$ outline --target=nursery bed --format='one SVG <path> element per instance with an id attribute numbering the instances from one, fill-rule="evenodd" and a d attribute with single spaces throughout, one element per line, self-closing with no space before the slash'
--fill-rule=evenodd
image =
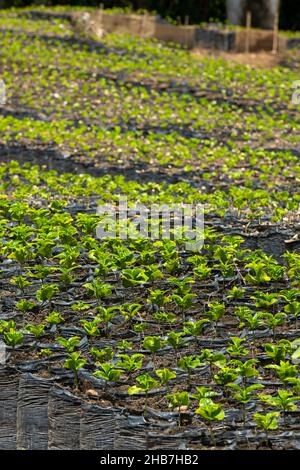
<path id="1" fill-rule="evenodd" d="M 7 85 L 7 104 L 0 106 L 0 342 L 0 449 L 298 449 L 300 444 L 299 401 L 300 228 L 299 223 L 299 116 L 288 95 L 298 72 L 287 65 L 270 72 L 229 64 L 218 59 L 195 60 L 183 49 L 128 37 L 106 36 L 101 44 L 73 38 L 66 19 L 42 17 L 37 21 L 19 11 L 1 12 L 1 76 Z M 186 239 L 165 240 L 137 239 L 97 239 L 95 232 L 100 219 L 96 209 L 100 203 L 116 203 L 120 194 L 127 196 L 129 205 L 186 203 L 203 204 L 205 212 L 205 244 L 199 253 L 186 249 Z"/>

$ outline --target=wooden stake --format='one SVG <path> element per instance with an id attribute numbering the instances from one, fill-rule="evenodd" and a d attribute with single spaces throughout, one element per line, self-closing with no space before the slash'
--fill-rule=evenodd
<path id="1" fill-rule="evenodd" d="M 188 28 L 185 28 L 184 35 L 184 45 L 188 48 L 190 47 L 189 38 L 189 33 L 187 29 Z M 189 15 L 186 15 L 184 19 L 184 26 L 188 26 L 189 24 Z M 192 47 L 194 46 L 193 44 Z"/>
<path id="2" fill-rule="evenodd" d="M 250 49 L 250 41 L 251 31 L 252 15 L 251 11 L 247 11 L 246 18 L 246 31 L 245 48 L 245 52 L 248 53 L 249 53 Z"/>
<path id="3" fill-rule="evenodd" d="M 273 54 L 277 54 L 278 53 L 279 39 L 279 14 L 280 13 L 276 12 L 274 17 L 274 21 L 273 38 L 273 47 L 272 52 Z"/>
<path id="4" fill-rule="evenodd" d="M 100 17 L 101 25 L 103 28 L 103 15 L 104 5 L 102 2 L 99 7 L 100 9 Z"/>
<path id="5" fill-rule="evenodd" d="M 145 30 L 146 23 L 147 17 L 146 11 L 145 13 L 144 11 L 142 18 L 141 25 L 141 29 L 140 33 L 141 37 L 146 37 Z"/>

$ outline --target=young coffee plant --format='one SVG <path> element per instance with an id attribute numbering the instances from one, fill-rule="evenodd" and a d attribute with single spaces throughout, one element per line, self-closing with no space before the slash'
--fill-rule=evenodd
<path id="1" fill-rule="evenodd" d="M 199 403 L 199 406 L 196 411 L 196 414 L 200 415 L 208 424 L 210 430 L 210 434 L 213 446 L 216 446 L 216 441 L 212 425 L 213 421 L 222 421 L 225 417 L 225 413 L 223 408 L 221 404 L 214 403 L 210 398 L 202 398 Z"/>
<path id="2" fill-rule="evenodd" d="M 129 356 L 130 355 L 122 354 L 118 354 L 117 357 L 121 359 L 116 363 L 117 366 L 127 371 L 129 375 L 138 370 L 141 369 L 143 362 L 144 355 L 142 354 L 133 354 Z"/>
<path id="3" fill-rule="evenodd" d="M 209 323 L 209 320 L 207 319 L 203 319 L 201 320 L 184 322 L 185 327 L 184 325 L 183 331 L 186 335 L 195 337 L 195 338 L 201 335 L 202 332 L 205 324 Z"/>
<path id="4" fill-rule="evenodd" d="M 187 411 L 189 406 L 190 400 L 189 394 L 185 391 L 181 392 L 174 392 L 176 393 L 166 395 L 166 399 L 167 399 L 169 403 L 169 407 L 178 412 L 179 416 L 178 425 L 181 426 L 182 424 L 182 415 Z"/>
<path id="5" fill-rule="evenodd" d="M 154 389 L 159 388 L 159 382 L 150 375 L 148 373 L 140 375 L 136 377 L 136 381 L 138 385 L 134 385 L 128 388 L 128 394 L 131 395 L 142 393 L 146 394 L 145 395 L 144 412 L 143 410 L 144 415 L 147 409 L 147 408 L 149 392 Z"/>
<path id="6" fill-rule="evenodd" d="M 288 384 L 289 380 L 292 378 L 296 378 L 298 375 L 298 369 L 297 365 L 292 364 L 288 361 L 285 361 L 281 360 L 279 364 L 273 364 L 265 366 L 266 369 L 270 369 L 274 370 L 276 375 L 284 384 Z"/>
<path id="7" fill-rule="evenodd" d="M 98 360 L 100 362 L 108 362 L 112 360 L 114 356 L 114 352 L 112 347 L 106 346 L 108 347 L 105 347 L 100 350 L 95 347 L 90 348 L 90 352 L 94 358 Z"/>
<path id="8" fill-rule="evenodd" d="M 78 378 L 78 371 L 85 366 L 86 362 L 86 361 L 83 357 L 82 359 L 81 353 L 73 352 L 68 354 L 67 358 L 64 364 L 64 367 L 73 371 L 74 375 L 74 384 L 75 388 L 78 388 L 79 383 Z"/>
<path id="9" fill-rule="evenodd" d="M 146 337 L 145 337 L 142 343 L 143 348 L 151 352 L 152 354 L 152 359 L 153 365 L 155 362 L 155 353 L 164 346 L 164 342 L 162 341 L 160 337 L 156 336 L 148 336 Z"/>
<path id="10" fill-rule="evenodd" d="M 268 357 L 269 357 L 276 363 L 280 362 L 280 361 L 285 359 L 288 351 L 289 351 L 290 347 L 290 345 L 288 341 L 286 344 L 286 340 L 282 340 L 277 343 L 278 344 L 268 343 L 264 344 L 264 349 Z"/>
<path id="11" fill-rule="evenodd" d="M 93 281 L 85 284 L 84 285 L 89 295 L 90 296 L 95 298 L 98 302 L 102 299 L 108 297 L 112 294 L 112 288 L 110 284 L 105 283 L 99 279 L 94 279 Z"/>
<path id="12" fill-rule="evenodd" d="M 230 344 L 227 348 L 226 351 L 231 357 L 239 357 L 248 355 L 249 351 L 244 347 L 244 343 L 246 342 L 246 338 L 233 337 L 233 336 L 229 338 Z"/>
<path id="13" fill-rule="evenodd" d="M 123 370 L 119 369 L 116 368 L 113 364 L 96 362 L 96 366 L 97 366 L 99 370 L 95 371 L 93 375 L 97 378 L 100 378 L 105 381 L 105 389 L 107 386 L 108 382 L 115 382 L 119 380 L 123 373 Z"/>
<path id="14" fill-rule="evenodd" d="M 178 361 L 178 367 L 183 370 L 187 372 L 187 385 L 189 388 L 191 381 L 191 375 L 193 370 L 197 368 L 206 365 L 203 363 L 201 363 L 199 356 L 183 356 L 185 357 L 181 357 Z"/>
<path id="15" fill-rule="evenodd" d="M 80 337 L 76 336 L 68 338 L 61 337 L 59 337 L 55 340 L 69 353 L 72 353 L 77 346 L 78 348 L 80 341 Z"/>
<path id="16" fill-rule="evenodd" d="M 218 393 L 214 391 L 213 390 L 213 389 L 209 387 L 205 387 L 201 386 L 203 387 L 196 387 L 196 392 L 190 397 L 200 402 L 201 399 L 208 398 L 212 398 L 218 396 Z"/>
<path id="17" fill-rule="evenodd" d="M 212 326 L 214 331 L 215 335 L 217 334 L 217 326 L 219 321 L 225 314 L 225 307 L 224 303 L 217 302 L 213 302 L 208 304 L 208 309 L 205 313 L 205 314 L 211 323 Z"/>
<path id="18" fill-rule="evenodd" d="M 273 408 L 275 408 L 283 413 L 284 424 L 286 425 L 286 412 L 291 411 L 297 411 L 297 406 L 294 401 L 299 401 L 299 396 L 294 396 L 293 393 L 287 390 L 278 390 L 277 395 L 273 395 L 261 394 L 259 396 L 260 400 L 265 404 Z"/>
<path id="19" fill-rule="evenodd" d="M 42 306 L 46 303 L 51 301 L 55 294 L 59 293 L 59 288 L 57 285 L 53 284 L 45 284 L 36 292 L 36 296 L 37 300 L 41 303 Z"/>
<path id="20" fill-rule="evenodd" d="M 280 416 L 280 412 L 268 412 L 270 413 L 262 414 L 258 413 L 254 413 L 253 417 L 256 424 L 258 428 L 262 429 L 265 433 L 265 443 L 269 446 L 270 446 L 269 437 L 269 432 L 278 428 L 278 417 Z"/>
<path id="21" fill-rule="evenodd" d="M 175 372 L 167 368 L 163 368 L 165 369 L 159 369 L 155 370 L 155 374 L 157 375 L 160 380 L 160 384 L 163 386 L 167 385 L 169 381 L 175 379 L 177 376 Z"/>
<path id="22" fill-rule="evenodd" d="M 265 387 L 261 384 L 255 384 L 247 386 L 242 387 L 237 384 L 233 383 L 227 385 L 230 387 L 235 391 L 232 394 L 233 398 L 239 402 L 241 404 L 242 408 L 242 418 L 244 426 L 245 426 L 246 422 L 246 406 L 250 401 L 253 397 L 255 392 Z"/>
<path id="23" fill-rule="evenodd" d="M 176 359 L 178 358 L 178 350 L 184 346 L 183 333 L 184 332 L 178 332 L 170 331 L 172 332 L 168 333 L 166 340 L 166 343 L 171 346 L 174 350 Z"/>
<path id="24" fill-rule="evenodd" d="M 4 331 L 3 334 L 3 339 L 5 344 L 9 346 L 14 350 L 15 350 L 16 346 L 20 345 L 23 343 L 24 339 L 24 335 L 22 331 L 14 329 L 15 328 L 9 328 L 8 331 Z"/>

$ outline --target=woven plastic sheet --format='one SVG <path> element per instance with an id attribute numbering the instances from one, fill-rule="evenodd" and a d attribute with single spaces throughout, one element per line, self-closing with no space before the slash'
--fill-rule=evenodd
<path id="1" fill-rule="evenodd" d="M 17 422 L 17 448 L 46 450 L 48 447 L 48 398 L 50 389 L 53 384 L 52 380 L 48 380 L 29 374 L 23 374 L 20 378 L 18 399 Z"/>
<path id="2" fill-rule="evenodd" d="M 51 390 L 49 397 L 48 413 L 49 419 L 48 449 L 56 450 L 76 450 L 80 449 L 80 430 L 81 408 L 81 401 L 69 392 L 56 387 Z"/>
<path id="3" fill-rule="evenodd" d="M 111 408 L 104 408 L 94 405 L 83 405 L 82 410 L 82 416 L 80 426 L 80 448 L 83 450 L 105 450 L 114 448 L 114 442 L 116 427 L 116 420 L 115 411 Z"/>
<path id="4" fill-rule="evenodd" d="M 17 408 L 19 381 L 19 376 L 18 372 L 11 368 L 2 368 L 0 371 L 0 450 L 12 450 L 16 449 L 16 438 Z"/>
<path id="5" fill-rule="evenodd" d="M 145 421 L 142 417 L 134 416 L 127 416 L 118 415 L 116 421 L 116 433 L 115 438 L 114 449 L 123 450 L 148 450 L 148 430 L 149 426 L 145 422 Z"/>

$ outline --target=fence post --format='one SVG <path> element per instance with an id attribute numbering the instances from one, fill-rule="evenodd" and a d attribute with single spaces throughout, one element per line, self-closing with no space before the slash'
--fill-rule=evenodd
<path id="1" fill-rule="evenodd" d="M 104 5 L 102 2 L 99 7 L 100 9 L 100 25 L 103 30 L 103 15 Z"/>
<path id="2" fill-rule="evenodd" d="M 274 18 L 273 38 L 273 45 L 272 52 L 273 54 L 277 54 L 278 53 L 279 39 L 279 14 L 280 13 L 276 12 Z"/>
<path id="3" fill-rule="evenodd" d="M 246 31 L 245 48 L 245 52 L 248 53 L 250 52 L 250 39 L 251 31 L 252 15 L 251 11 L 247 11 L 246 16 Z"/>

